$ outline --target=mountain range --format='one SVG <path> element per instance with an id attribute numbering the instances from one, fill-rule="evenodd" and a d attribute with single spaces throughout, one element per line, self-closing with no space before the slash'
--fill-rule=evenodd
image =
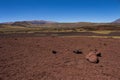
<path id="1" fill-rule="evenodd" d="M 29 21 L 22 21 L 10 22 L 0 23 L 1 24 L 10 24 L 14 25 L 19 24 L 37 24 L 35 25 L 44 24 L 49 24 L 60 23 L 58 22 L 51 21 L 41 20 L 33 20 Z M 120 18 L 116 20 L 110 23 L 120 23 Z M 87 23 L 89 22 L 85 22 L 83 23 Z M 79 23 L 81 23 L 80 21 Z M 76 23 L 77 23 L 77 22 L 76 21 Z"/>
<path id="2" fill-rule="evenodd" d="M 84 27 L 84 28 L 87 27 L 87 28 L 90 27 L 88 28 L 95 27 L 96 26 L 100 28 L 103 27 L 107 28 L 110 27 L 111 28 L 112 26 L 112 29 L 115 28 L 114 26 L 118 27 L 116 29 L 119 27 L 120 29 L 119 25 L 120 27 L 120 19 L 118 19 L 114 21 L 109 23 L 97 23 L 85 22 L 81 22 L 67 23 L 62 23 L 51 21 L 39 20 L 25 21 L 20 21 L 12 22 L 0 23 L 0 28 L 9 28 L 7 27 L 12 28 L 16 28 L 31 27 L 40 27 L 44 28 L 42 27 L 47 28 L 45 27 L 54 28 L 69 28 Z"/>
<path id="3" fill-rule="evenodd" d="M 0 23 L 3 24 L 13 24 L 20 23 L 24 23 L 37 24 L 46 24 L 57 23 L 57 22 L 50 21 L 40 20 L 33 20 L 29 21 L 20 21 L 10 22 Z"/>
<path id="4" fill-rule="evenodd" d="M 87 31 L 92 30 L 120 30 L 120 19 L 118 19 L 114 21 L 109 23 L 98 23 L 84 22 L 80 22 L 68 23 L 64 23 L 49 21 L 41 20 L 27 21 L 19 21 L 13 22 L 1 23 L 0 25 L 0 29 L 3 30 L 3 29 L 6 30 L 10 30 L 8 29 L 12 30 L 17 29 L 17 30 L 24 29 L 34 29 L 32 28 L 37 29 L 41 29 L 41 31 L 48 30 L 89 30 Z"/>

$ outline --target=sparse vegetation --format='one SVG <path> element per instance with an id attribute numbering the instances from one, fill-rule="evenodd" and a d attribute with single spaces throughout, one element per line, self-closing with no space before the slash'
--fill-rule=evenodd
<path id="1" fill-rule="evenodd" d="M 78 32 L 82 33 L 80 32 L 86 33 L 86 37 L 87 35 L 87 34 L 92 36 L 90 37 L 96 37 L 98 36 L 96 35 L 100 35 L 98 37 L 100 37 L 102 36 L 101 35 L 105 35 L 101 37 L 103 37 L 104 37 L 110 34 L 118 32 L 116 33 L 120 33 L 120 24 L 110 23 L 88 23 L 84 22 L 78 23 L 51 23 L 47 24 L 49 23 L 45 24 L 46 23 L 42 24 L 37 24 L 39 23 L 35 24 L 34 22 L 34 24 L 29 22 L 25 22 L 25 21 L 23 22 L 17 22 L 9 24 L 0 24 L 0 34 L 4 34 L 19 33 L 29 33 L 27 34 L 31 33 L 29 34 L 34 33 L 49 32 L 55 32 L 55 33 L 50 35 L 53 36 L 57 36 L 61 35 L 56 33 L 58 32 L 61 32 L 59 33 L 63 32 L 67 33 L 68 32 Z M 118 35 L 117 34 L 114 38 L 118 38 L 119 37 L 115 37 L 120 35 Z M 46 34 L 40 34 L 44 36 Z M 113 39 L 113 36 L 114 35 L 109 35 L 112 36 Z M 37 33 L 36 35 L 38 35 Z"/>
<path id="2" fill-rule="evenodd" d="M 107 31 L 92 31 L 93 33 L 102 34 L 110 34 L 112 32 L 116 32 L 114 31 L 109 31 L 105 30 Z"/>

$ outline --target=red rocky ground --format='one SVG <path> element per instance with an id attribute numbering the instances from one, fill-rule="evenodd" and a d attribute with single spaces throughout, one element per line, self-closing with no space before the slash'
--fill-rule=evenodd
<path id="1" fill-rule="evenodd" d="M 109 38 L 109 39 L 80 37 L 10 37 L 3 37 L 5 38 L 0 38 L 0 80 L 120 80 L 120 39 L 115 39 Z M 101 52 L 102 56 L 98 59 L 101 61 L 97 64 L 91 63 L 86 60 L 85 57 L 89 52 L 92 49 L 97 49 Z M 76 49 L 82 49 L 80 50 L 84 53 L 82 54 L 76 54 L 72 51 Z M 53 50 L 57 52 L 56 54 L 51 53 Z"/>

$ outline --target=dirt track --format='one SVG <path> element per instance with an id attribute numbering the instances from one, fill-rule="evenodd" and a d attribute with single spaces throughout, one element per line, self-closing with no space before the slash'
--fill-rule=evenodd
<path id="1" fill-rule="evenodd" d="M 0 80 L 120 80 L 120 39 L 104 39 L 100 38 L 100 39 L 95 38 L 71 37 L 12 37 L 7 37 L 4 38 L 0 38 Z M 101 51 L 102 55 L 103 56 L 99 58 L 100 62 L 97 64 L 90 63 L 86 60 L 85 59 L 85 55 L 92 49 L 97 49 Z M 76 49 L 81 49 L 83 52 L 83 54 L 76 54 L 72 51 Z M 53 50 L 57 51 L 57 54 L 53 54 L 52 51 Z"/>

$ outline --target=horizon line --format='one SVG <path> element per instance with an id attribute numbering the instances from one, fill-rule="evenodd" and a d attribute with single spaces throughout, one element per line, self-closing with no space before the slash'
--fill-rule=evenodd
<path id="1" fill-rule="evenodd" d="M 114 22 L 115 20 L 114 21 L 104 21 L 104 22 L 101 22 L 101 21 L 96 21 L 96 22 L 95 21 L 55 21 L 55 20 L 43 20 L 43 19 L 40 19 L 40 20 L 14 20 L 14 21 L 0 21 L 0 23 L 14 23 L 14 22 L 22 22 L 22 21 L 50 21 L 50 22 L 57 22 L 57 23 L 79 23 L 79 22 L 86 22 L 86 23 L 111 23 Z M 117 19 L 116 20 L 117 20 Z"/>

